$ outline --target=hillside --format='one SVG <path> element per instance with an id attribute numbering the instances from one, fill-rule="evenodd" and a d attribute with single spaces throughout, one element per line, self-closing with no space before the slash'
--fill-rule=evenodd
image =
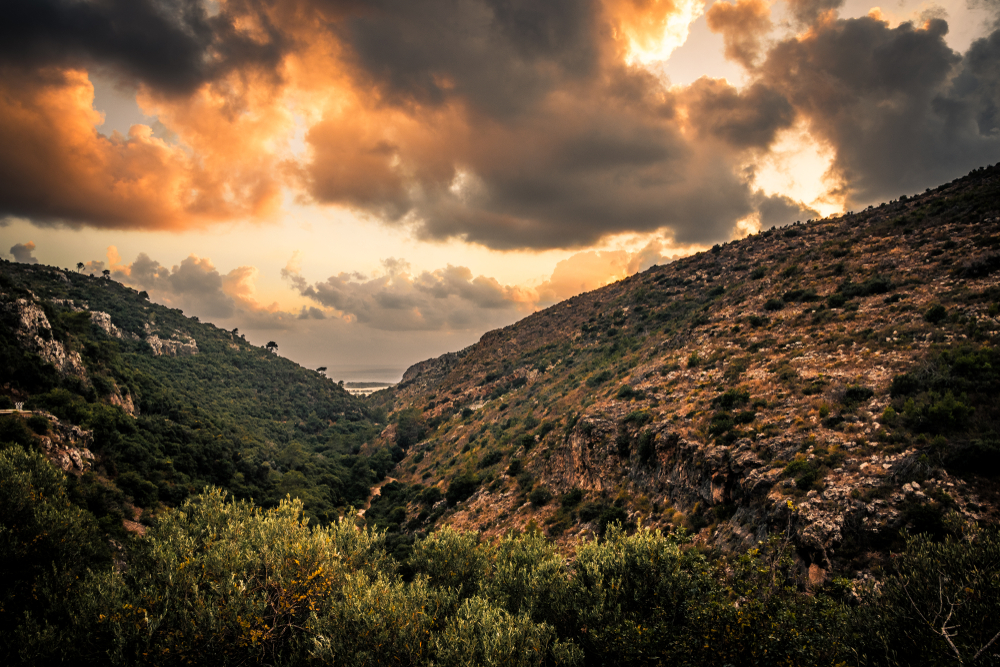
<path id="1" fill-rule="evenodd" d="M 13 408 L 16 402 L 37 413 L 29 420 L 15 414 L 0 416 L 0 440 L 43 449 L 67 472 L 76 502 L 103 519 L 109 532 L 141 515 L 144 522 L 159 506 L 174 506 L 211 483 L 270 508 L 287 494 L 303 498 L 308 516 L 327 522 L 349 506 L 364 503 L 370 486 L 392 463 L 386 452 L 373 459 L 358 454 L 361 444 L 379 431 L 379 415 L 328 378 L 248 342 L 236 332 L 225 331 L 149 301 L 146 296 L 112 281 L 50 267 L 3 262 L 0 266 L 0 408 Z"/>
<path id="2" fill-rule="evenodd" d="M 835 571 L 855 575 L 868 571 L 889 548 L 899 548 L 901 531 L 925 531 L 940 536 L 958 531 L 965 520 L 994 524 L 997 518 L 996 476 L 1000 471 L 1000 350 L 1000 167 L 988 167 L 930 191 L 845 215 L 768 230 L 573 298 L 489 334 L 467 350 L 413 366 L 399 385 L 370 399 L 393 408 L 392 422 L 372 447 L 396 444 L 407 451 L 367 517 L 394 533 L 414 534 L 443 523 L 495 535 L 534 524 L 565 544 L 602 532 L 610 521 L 662 528 L 685 526 L 706 546 L 740 550 L 791 526 L 799 562 L 816 584 Z"/>
<path id="3" fill-rule="evenodd" d="M 198 322 L 111 281 L 47 267 L 0 263 L 0 624 L 0 659 L 6 664 L 537 665 L 835 665 L 999 664 L 1000 534 L 997 530 L 1000 396 L 1000 169 L 989 167 L 928 193 L 849 215 L 765 232 L 643 273 L 539 312 L 461 351 L 414 365 L 398 386 L 363 398 L 232 333 Z M 375 481 L 383 483 L 362 517 L 346 511 L 363 506 Z"/>

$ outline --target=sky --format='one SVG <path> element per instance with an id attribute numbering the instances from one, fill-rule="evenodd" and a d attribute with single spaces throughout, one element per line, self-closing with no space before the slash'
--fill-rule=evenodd
<path id="1" fill-rule="evenodd" d="M 308 367 L 326 366 L 334 379 L 396 381 L 411 363 L 473 344 L 482 334 L 559 301 L 673 259 L 777 225 L 837 214 L 925 190 L 1000 159 L 1000 0 L 894 1 L 881 7 L 859 0 L 280 0 L 7 0 L 0 34 L 0 251 L 4 258 L 110 275 L 163 303 L 262 343 L 276 341 L 280 353 Z"/>

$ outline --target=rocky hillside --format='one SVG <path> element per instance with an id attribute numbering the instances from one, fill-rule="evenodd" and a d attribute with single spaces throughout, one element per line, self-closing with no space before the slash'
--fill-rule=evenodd
<path id="1" fill-rule="evenodd" d="M 145 295 L 117 283 L 51 267 L 0 262 L 0 411 L 0 449 L 12 443 L 39 450 L 70 475 L 71 488 L 77 503 L 95 514 L 110 533 L 133 521 L 139 512 L 148 519 L 159 507 L 175 505 L 211 484 L 270 507 L 289 494 L 302 498 L 310 517 L 327 522 L 366 500 L 369 488 L 393 463 L 387 451 L 371 458 L 357 454 L 362 443 L 382 430 L 380 413 L 320 374 L 247 342 L 241 335 L 184 316 L 180 311 L 151 303 Z M 25 411 L 9 411 L 19 404 Z"/>
<path id="2" fill-rule="evenodd" d="M 683 525 L 708 547 L 741 548 L 790 527 L 802 566 L 818 584 L 836 570 L 857 577 L 896 544 L 903 529 L 943 534 L 961 530 L 964 521 L 994 522 L 997 517 L 996 475 L 1000 473 L 1000 350 L 1000 168 L 990 166 L 934 190 L 845 215 L 773 229 L 643 273 L 548 308 L 504 329 L 490 332 L 468 350 L 413 366 L 398 387 L 372 399 L 394 407 L 393 422 L 371 447 L 396 446 L 406 454 L 391 474 L 401 481 L 386 486 L 367 517 L 405 537 L 444 523 L 493 535 L 534 524 L 565 543 L 602 531 L 612 521 L 666 528 Z"/>

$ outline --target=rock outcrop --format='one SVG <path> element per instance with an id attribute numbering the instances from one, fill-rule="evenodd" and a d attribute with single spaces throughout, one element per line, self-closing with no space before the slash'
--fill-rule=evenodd
<path id="1" fill-rule="evenodd" d="M 36 353 L 46 362 L 54 366 L 60 373 L 86 380 L 87 375 L 81 356 L 76 352 L 68 351 L 62 343 L 54 338 L 52 328 L 43 308 L 37 303 L 25 298 L 7 300 L 0 293 L 0 306 L 5 321 L 16 333 L 18 339 L 26 350 Z"/>
<path id="2" fill-rule="evenodd" d="M 93 432 L 74 425 L 64 423 L 48 412 L 35 411 L 33 414 L 44 416 L 49 422 L 49 428 L 48 433 L 39 437 L 40 445 L 45 456 L 55 465 L 67 473 L 79 474 L 89 469 L 95 458 L 90 449 L 93 445 Z"/>
<path id="3" fill-rule="evenodd" d="M 196 341 L 193 338 L 187 337 L 183 340 L 167 339 L 160 338 L 158 334 L 149 334 L 145 340 L 150 346 L 154 355 L 175 357 L 182 356 L 192 356 L 198 354 L 198 349 Z"/>

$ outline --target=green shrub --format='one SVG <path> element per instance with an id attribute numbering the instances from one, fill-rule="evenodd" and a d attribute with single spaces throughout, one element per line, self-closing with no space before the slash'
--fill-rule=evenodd
<path id="1" fill-rule="evenodd" d="M 848 297 L 842 293 L 836 292 L 828 296 L 826 301 L 828 306 L 835 309 L 842 308 L 848 303 Z"/>
<path id="2" fill-rule="evenodd" d="M 429 486 L 420 493 L 419 498 L 420 502 L 428 506 L 432 506 L 445 497 L 437 486 Z"/>
<path id="3" fill-rule="evenodd" d="M 465 500 L 474 494 L 479 487 L 481 481 L 475 474 L 469 473 L 459 475 L 452 479 L 446 492 L 445 496 L 449 504 L 454 505 Z"/>
<path id="4" fill-rule="evenodd" d="M 522 447 L 527 453 L 536 443 L 536 437 L 529 433 L 524 433 L 517 438 L 515 442 L 516 447 Z"/>
<path id="5" fill-rule="evenodd" d="M 115 481 L 116 485 L 124 492 L 132 496 L 134 503 L 140 507 L 147 508 L 152 507 L 159 500 L 158 487 L 153 483 L 145 479 L 133 471 L 128 471 L 118 476 Z"/>
<path id="6" fill-rule="evenodd" d="M 540 507 L 545 505 L 551 500 L 552 496 L 551 492 L 545 487 L 538 485 L 529 493 L 528 500 L 536 507 Z"/>
<path id="7" fill-rule="evenodd" d="M 749 391 L 745 389 L 730 389 L 716 397 L 713 401 L 713 404 L 725 410 L 730 410 L 734 408 L 745 404 L 749 402 Z"/>
<path id="8" fill-rule="evenodd" d="M 40 454 L 13 444 L 0 452 L 0 621 L 5 629 L 0 635 L 0 656 L 8 664 L 19 664 L 23 661 L 17 657 L 18 626 L 29 614 L 38 622 L 48 621 L 61 625 L 70 623 L 65 606 L 65 594 L 75 591 L 88 568 L 106 568 L 111 562 L 107 541 L 90 513 L 70 504 L 66 492 L 66 477 Z"/>
<path id="9" fill-rule="evenodd" d="M 874 396 L 874 392 L 871 388 L 858 385 L 849 385 L 844 391 L 842 401 L 845 405 L 856 405 L 869 400 Z"/>
<path id="10" fill-rule="evenodd" d="M 615 442 L 618 455 L 623 458 L 627 459 L 631 455 L 632 441 L 632 437 L 625 426 L 621 425 L 616 435 Z"/>
<path id="11" fill-rule="evenodd" d="M 789 303 L 798 302 L 811 302 L 819 299 L 815 289 L 805 289 L 797 288 L 786 292 L 782 296 L 782 300 Z"/>
<path id="12" fill-rule="evenodd" d="M 906 548 L 892 560 L 890 575 L 877 586 L 869 586 L 863 592 L 860 605 L 852 612 L 857 640 L 855 648 L 864 665 L 993 665 L 996 659 L 996 650 L 983 649 L 997 633 L 995 609 L 1000 608 L 1000 579 L 996 575 L 1000 554 L 1000 538 L 994 529 L 970 534 L 970 539 L 947 538 L 937 542 L 927 535 L 906 536 Z"/>
<path id="13" fill-rule="evenodd" d="M 28 428 L 26 420 L 17 414 L 0 415 L 0 447 L 11 445 L 18 445 L 25 448 L 30 448 L 34 446 L 35 440 L 32 430 Z"/>
<path id="14" fill-rule="evenodd" d="M 480 469 L 486 468 L 500 462 L 503 458 L 502 452 L 495 450 L 491 450 L 484 455 L 480 460 L 476 466 Z"/>
<path id="15" fill-rule="evenodd" d="M 791 477 L 795 480 L 796 487 L 802 490 L 808 490 L 812 489 L 820 478 L 819 471 L 815 462 L 805 459 L 797 459 L 787 464 L 784 470 L 785 475 Z"/>
<path id="16" fill-rule="evenodd" d="M 652 414 L 647 410 L 635 410 L 626 415 L 623 420 L 624 424 L 637 428 L 642 426 L 651 421 L 653 418 Z"/>
<path id="17" fill-rule="evenodd" d="M 578 488 L 573 488 L 561 497 L 560 502 L 562 508 L 571 509 L 577 506 L 582 500 L 584 496 L 583 491 Z"/>
<path id="18" fill-rule="evenodd" d="M 708 431 L 710 436 L 715 436 L 720 435 L 728 432 L 732 430 L 734 426 L 732 415 L 727 412 L 718 412 L 712 415 Z"/>
<path id="19" fill-rule="evenodd" d="M 631 529 L 635 527 L 634 523 L 629 522 L 627 513 L 624 508 L 616 506 L 607 506 L 602 511 L 598 520 L 598 533 L 603 537 L 611 526 L 619 526 L 623 529 Z"/>
<path id="20" fill-rule="evenodd" d="M 939 304 L 933 304 L 924 314 L 924 319 L 928 322 L 934 324 L 938 324 L 947 318 L 947 311 L 943 305 Z"/>
<path id="21" fill-rule="evenodd" d="M 628 385 L 622 385 L 616 393 L 616 398 L 620 400 L 631 400 L 644 398 L 645 394 L 640 390 L 636 390 Z"/>
<path id="22" fill-rule="evenodd" d="M 893 284 L 888 278 L 877 276 L 868 279 L 861 283 L 854 283 L 849 279 L 845 281 L 838 287 L 837 292 L 848 298 L 863 297 L 886 293 L 893 289 Z"/>
<path id="23" fill-rule="evenodd" d="M 598 501 L 588 501 L 581 505 L 578 511 L 578 515 L 581 521 L 586 522 L 590 522 L 600 517 L 606 506 Z"/>
<path id="24" fill-rule="evenodd" d="M 936 433 L 946 432 L 963 429 L 975 410 L 967 404 L 967 398 L 963 395 L 960 400 L 949 391 L 942 396 L 934 392 L 923 395 L 920 400 L 908 399 L 904 405 L 903 413 L 910 425 L 918 430 Z"/>
<path id="25" fill-rule="evenodd" d="M 781 273 L 782 278 L 786 279 L 795 277 L 799 276 L 803 274 L 801 267 L 796 264 L 792 264 L 783 269 Z"/>
<path id="26" fill-rule="evenodd" d="M 613 376 L 610 370 L 605 370 L 592 375 L 587 379 L 586 384 L 589 387 L 594 388 L 612 379 Z"/>
<path id="27" fill-rule="evenodd" d="M 550 654 L 552 659 L 564 664 L 573 664 L 581 658 L 579 651 L 573 645 L 558 641 L 554 629 L 546 624 L 536 624 L 525 614 L 514 615 L 493 606 L 485 599 L 474 597 L 464 601 L 454 617 L 450 618 L 441 633 L 435 639 L 436 665 L 460 667 L 471 665 L 509 665 L 513 667 L 526 667 L 540 664 L 541 658 Z"/>
<path id="28" fill-rule="evenodd" d="M 25 420 L 26 425 L 36 434 L 43 435 L 48 432 L 50 425 L 49 419 L 42 415 L 32 415 Z"/>
<path id="29" fill-rule="evenodd" d="M 400 412 L 397 416 L 396 421 L 396 425 L 395 444 L 404 450 L 417 443 L 423 437 L 427 430 L 427 425 L 419 410 L 415 408 L 411 408 Z"/>
<path id="30" fill-rule="evenodd" d="M 785 301 L 780 298 L 774 297 L 766 300 L 763 306 L 764 310 L 771 311 L 775 311 L 780 310 L 785 307 Z"/>

